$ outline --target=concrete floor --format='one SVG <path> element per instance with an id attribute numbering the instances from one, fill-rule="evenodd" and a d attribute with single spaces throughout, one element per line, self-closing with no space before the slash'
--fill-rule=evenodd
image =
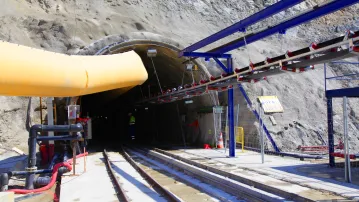
<path id="1" fill-rule="evenodd" d="M 245 151 L 244 153 L 240 150 L 236 150 L 236 158 L 228 158 L 228 149 L 226 153 L 222 150 L 192 149 L 185 149 L 187 150 L 173 151 L 174 152 L 183 152 L 189 154 L 188 158 L 193 158 L 193 155 L 208 158 L 220 165 L 222 163 L 235 165 L 235 166 L 258 173 L 258 176 L 253 176 L 256 180 L 261 181 L 262 177 L 260 176 L 271 177 L 292 183 L 294 185 L 301 185 L 301 186 L 319 190 L 325 190 L 341 196 L 354 198 L 359 200 L 359 168 L 352 168 L 352 173 L 353 183 L 351 184 L 344 182 L 344 172 L 343 168 L 330 168 L 325 164 L 321 163 L 319 164 L 314 161 L 301 161 L 298 159 L 274 156 L 269 155 L 265 155 L 265 163 L 261 164 L 261 155 L 258 153 L 250 151 Z M 184 157 L 187 155 L 182 155 L 180 156 Z"/>
<path id="2" fill-rule="evenodd" d="M 104 202 L 109 202 L 118 201 L 118 198 L 105 165 L 103 161 L 103 157 L 102 153 L 94 153 L 96 154 L 90 155 L 86 158 L 87 161 L 86 166 L 87 164 L 86 172 L 84 172 L 84 159 L 82 158 L 77 159 L 76 168 L 76 176 L 71 175 L 74 173 L 66 173 L 62 178 L 61 185 L 60 198 L 60 202 L 70 202 L 74 201 L 79 202 L 83 201 L 86 202 L 95 202 L 99 201 Z"/>

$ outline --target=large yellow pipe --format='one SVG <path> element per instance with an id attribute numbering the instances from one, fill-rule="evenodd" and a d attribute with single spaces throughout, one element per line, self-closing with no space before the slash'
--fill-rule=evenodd
<path id="1" fill-rule="evenodd" d="M 126 87 L 131 87 L 142 84 L 148 77 L 147 72 L 140 57 L 134 51 L 118 54 L 111 55 L 91 56 L 68 55 L 50 52 L 5 42 L 0 42 L 0 95 L 17 96 L 41 96 L 56 97 L 77 96 L 89 94 Z"/>

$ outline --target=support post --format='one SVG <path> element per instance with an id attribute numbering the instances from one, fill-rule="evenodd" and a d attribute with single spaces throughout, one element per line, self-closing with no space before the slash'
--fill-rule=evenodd
<path id="1" fill-rule="evenodd" d="M 330 167 L 334 167 L 335 165 L 335 160 L 334 156 L 330 155 L 334 152 L 334 138 L 333 121 L 333 116 L 332 101 L 332 97 L 327 97 L 327 113 L 328 131 L 328 140 L 329 158 L 329 165 Z"/>
<path id="2" fill-rule="evenodd" d="M 39 97 L 40 101 L 40 122 L 41 126 L 43 123 L 43 119 L 42 116 L 43 118 L 42 113 L 42 97 Z"/>
<path id="3" fill-rule="evenodd" d="M 235 148 L 236 150 L 235 144 L 234 125 L 234 105 L 233 92 L 233 88 L 232 88 L 228 90 L 228 112 L 229 130 L 229 157 L 235 157 Z M 227 73 L 231 73 L 233 71 L 232 66 L 232 58 L 228 58 L 227 61 Z"/>
<path id="4" fill-rule="evenodd" d="M 343 97 L 343 118 L 344 124 L 343 122 L 344 130 L 344 146 L 345 164 L 345 178 L 346 182 L 351 183 L 351 170 L 350 159 L 348 133 L 348 121 L 347 102 L 347 97 Z"/>
<path id="5" fill-rule="evenodd" d="M 73 168 L 72 166 L 73 171 L 73 175 L 76 175 L 76 170 L 75 172 L 76 168 L 76 147 L 75 149 L 76 145 L 75 146 L 76 142 L 74 141 L 72 141 L 72 145 L 73 157 Z"/>
<path id="6" fill-rule="evenodd" d="M 261 142 L 260 140 L 261 146 L 261 161 L 263 165 L 264 163 L 264 138 L 263 125 L 262 112 L 263 110 L 260 102 L 258 102 L 259 108 L 259 121 L 260 127 L 259 125 L 260 134 Z"/>
<path id="7" fill-rule="evenodd" d="M 46 101 L 47 109 L 47 125 L 54 125 L 54 111 L 53 102 L 54 98 L 52 97 L 48 97 Z M 49 159 L 52 159 L 54 154 L 54 142 L 55 141 L 51 140 L 49 142 Z M 48 134 L 49 137 L 54 137 L 54 133 L 53 131 L 49 131 Z"/>

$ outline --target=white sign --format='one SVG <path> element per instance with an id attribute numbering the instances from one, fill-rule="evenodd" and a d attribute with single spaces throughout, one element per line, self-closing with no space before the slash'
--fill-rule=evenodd
<path id="1" fill-rule="evenodd" d="M 282 106 L 277 96 L 259 96 L 258 98 L 260 103 L 261 103 L 263 109 L 265 113 L 269 113 L 282 112 L 284 111 Z"/>

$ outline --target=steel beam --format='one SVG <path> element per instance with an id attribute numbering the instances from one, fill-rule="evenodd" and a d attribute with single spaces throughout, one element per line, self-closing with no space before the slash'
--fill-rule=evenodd
<path id="1" fill-rule="evenodd" d="M 335 167 L 335 160 L 334 156 L 330 155 L 334 152 L 334 137 L 333 120 L 333 114 L 332 103 L 332 99 L 331 97 L 327 97 L 327 114 L 328 132 L 328 140 L 329 158 L 329 166 L 331 167 Z"/>
<path id="2" fill-rule="evenodd" d="M 317 18 L 327 14 L 331 13 L 359 2 L 359 0 L 336 0 L 323 5 L 319 5 L 308 11 L 301 14 L 281 23 L 269 28 L 250 35 L 246 36 L 246 40 L 247 44 L 257 41 L 274 34 L 283 30 L 285 30 L 299 25 Z M 221 53 L 225 53 L 245 45 L 243 38 L 238 38 L 240 39 L 235 40 L 210 51 L 208 52 Z"/>
<path id="3" fill-rule="evenodd" d="M 347 97 L 343 97 L 343 117 L 344 135 L 344 141 L 345 167 L 345 178 L 346 182 L 351 183 L 351 176 L 350 153 L 349 145 L 348 126 L 348 120 Z"/>
<path id="4" fill-rule="evenodd" d="M 234 103 L 233 92 L 233 88 L 232 88 L 228 90 L 228 107 L 229 133 L 229 157 L 235 157 L 235 152 L 236 146 L 234 130 Z M 226 72 L 229 73 L 233 72 L 232 58 L 228 58 L 230 59 L 227 59 L 227 67 Z"/>
<path id="5" fill-rule="evenodd" d="M 185 52 L 184 51 L 183 56 L 190 57 L 194 57 L 211 58 L 231 58 L 231 55 L 229 54 L 223 54 L 209 53 L 193 52 Z"/>
<path id="6" fill-rule="evenodd" d="M 302 2 L 304 0 L 282 0 L 246 18 L 220 31 L 194 44 L 184 49 L 179 53 L 179 57 L 185 56 L 183 52 L 191 52 L 195 51 L 212 43 L 239 31 L 245 31 L 245 29 L 249 26 L 269 17 L 278 13 L 284 10 Z"/>
<path id="7" fill-rule="evenodd" d="M 226 66 L 220 61 L 216 58 L 213 58 L 220 67 L 227 73 L 228 73 L 228 70 Z"/>
<path id="8" fill-rule="evenodd" d="M 355 87 L 353 88 L 346 88 L 342 89 L 328 90 L 326 92 L 326 96 L 329 97 L 334 98 L 332 97 L 337 97 L 337 98 L 346 96 L 347 97 L 359 97 L 359 87 Z"/>
<path id="9" fill-rule="evenodd" d="M 355 76 L 359 76 L 359 73 L 353 73 L 355 74 L 351 74 L 339 76 L 329 77 L 325 79 L 331 80 L 332 79 L 337 80 L 335 79 L 346 77 Z"/>

